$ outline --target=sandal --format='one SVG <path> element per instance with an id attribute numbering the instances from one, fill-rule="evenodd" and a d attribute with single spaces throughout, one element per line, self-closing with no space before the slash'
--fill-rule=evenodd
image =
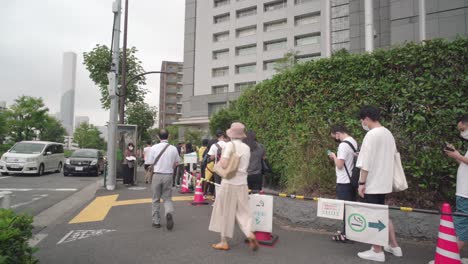
<path id="1" fill-rule="evenodd" d="M 336 242 L 347 242 L 348 240 L 345 235 L 340 232 L 342 231 L 337 231 L 333 237 L 332 235 L 332 240 Z"/>
<path id="2" fill-rule="evenodd" d="M 249 243 L 249 247 L 254 251 L 257 251 L 259 247 L 258 241 L 254 238 L 248 238 Z"/>
<path id="3" fill-rule="evenodd" d="M 216 249 L 217 250 L 222 250 L 226 251 L 230 249 L 229 245 L 227 244 L 224 245 L 220 244 L 212 244 L 212 248 Z"/>

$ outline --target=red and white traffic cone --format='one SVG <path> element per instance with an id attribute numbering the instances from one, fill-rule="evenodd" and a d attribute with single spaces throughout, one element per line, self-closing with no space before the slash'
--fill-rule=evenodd
<path id="1" fill-rule="evenodd" d="M 199 175 L 198 173 L 196 183 L 197 181 L 195 192 L 194 199 L 192 203 L 190 204 L 198 206 L 199 205 L 208 205 L 209 203 L 205 201 L 201 183 L 201 179 L 200 174 Z"/>
<path id="2" fill-rule="evenodd" d="M 461 264 L 461 262 L 453 220 L 451 213 L 451 209 L 449 203 L 444 203 L 442 206 L 442 212 L 439 230 L 436 251 L 435 256 L 435 260 L 428 263 L 441 264 Z"/>
<path id="3" fill-rule="evenodd" d="M 180 191 L 180 193 L 184 194 L 188 193 L 192 193 L 188 187 L 187 176 L 188 173 L 186 172 L 184 172 L 183 179 Z"/>

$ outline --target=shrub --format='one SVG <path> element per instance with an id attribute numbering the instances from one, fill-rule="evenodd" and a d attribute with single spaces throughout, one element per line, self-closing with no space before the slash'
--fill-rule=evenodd
<path id="1" fill-rule="evenodd" d="M 39 263 L 33 256 L 33 253 L 37 250 L 28 245 L 28 241 L 32 236 L 32 231 L 33 227 L 32 224 L 33 220 L 31 216 L 15 214 L 12 210 L 0 209 L 0 263 L 5 264 L 26 264 Z"/>
<path id="2" fill-rule="evenodd" d="M 341 52 L 331 57 L 299 64 L 258 84 L 241 95 L 236 104 L 236 111 L 249 128 L 255 130 L 260 141 L 266 145 L 267 155 L 276 173 L 281 176 L 275 180 L 291 191 L 299 192 L 311 189 L 322 192 L 333 192 L 334 169 L 325 153 L 326 149 L 335 149 L 337 145 L 328 137 L 331 124 L 342 123 L 351 130 L 351 134 L 361 142 L 364 135 L 357 114 L 361 106 L 370 104 L 377 106 L 382 110 L 383 124 L 394 133 L 411 189 L 399 196 L 418 205 L 425 203 L 428 197 L 434 198 L 432 194 L 439 194 L 446 199 L 453 196 L 457 164 L 443 154 L 441 146 L 444 141 L 454 143 L 458 147 L 462 147 L 454 127 L 456 118 L 468 110 L 468 38 L 459 38 L 451 42 L 438 39 L 419 44 L 411 43 L 388 50 L 378 50 L 370 54 L 352 54 Z M 410 195 L 424 193 L 429 195 Z"/>

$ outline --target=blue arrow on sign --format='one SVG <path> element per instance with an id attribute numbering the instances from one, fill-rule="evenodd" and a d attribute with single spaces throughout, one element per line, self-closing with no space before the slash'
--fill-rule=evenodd
<path id="1" fill-rule="evenodd" d="M 383 228 L 384 230 L 386 226 L 379 220 L 378 223 L 373 222 L 369 222 L 368 226 L 370 227 L 368 228 L 375 228 L 379 230 L 379 232 L 383 230 Z"/>

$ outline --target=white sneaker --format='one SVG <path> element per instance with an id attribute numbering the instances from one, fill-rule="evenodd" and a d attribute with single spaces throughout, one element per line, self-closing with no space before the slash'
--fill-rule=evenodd
<path id="1" fill-rule="evenodd" d="M 397 257 L 401 257 L 403 256 L 401 247 L 392 247 L 389 245 L 385 246 L 384 245 L 384 249 L 385 251 L 390 253 Z"/>
<path id="2" fill-rule="evenodd" d="M 357 256 L 363 259 L 375 261 L 380 262 L 385 262 L 385 255 L 383 251 L 378 253 L 376 252 L 371 248 L 371 249 L 366 251 L 360 252 L 356 255 L 359 255 Z"/>

